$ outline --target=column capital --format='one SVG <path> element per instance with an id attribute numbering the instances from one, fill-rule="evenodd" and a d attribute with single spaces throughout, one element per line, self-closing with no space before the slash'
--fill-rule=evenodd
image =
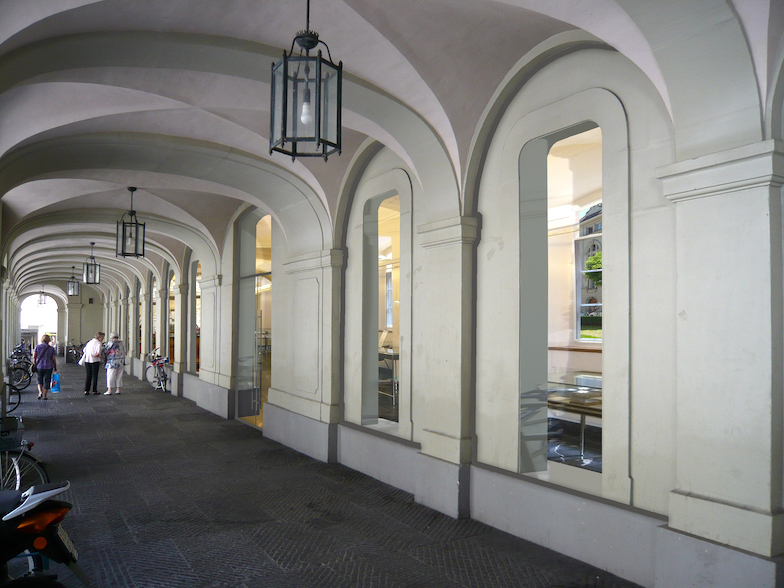
<path id="1" fill-rule="evenodd" d="M 282 264 L 287 274 L 294 274 L 302 272 L 308 272 L 316 269 L 327 268 L 339 268 L 343 266 L 345 259 L 345 252 L 340 249 L 329 249 L 294 257 L 286 260 Z"/>
<path id="2" fill-rule="evenodd" d="M 664 194 L 670 201 L 676 202 L 712 196 L 756 188 L 780 188 L 784 183 L 784 141 L 768 140 L 664 166 L 657 169 L 657 176 L 662 182 Z"/>
<path id="3" fill-rule="evenodd" d="M 207 278 L 203 276 L 199 283 L 200 289 L 204 290 L 205 289 L 216 288 L 220 286 L 222 281 L 222 275 L 218 274 L 211 277 Z"/>
<path id="4" fill-rule="evenodd" d="M 467 217 L 461 216 L 430 223 L 417 227 L 417 233 L 422 236 L 422 243 L 423 247 L 428 248 L 460 244 L 472 244 L 476 241 L 478 234 L 478 219 L 474 217 Z"/>

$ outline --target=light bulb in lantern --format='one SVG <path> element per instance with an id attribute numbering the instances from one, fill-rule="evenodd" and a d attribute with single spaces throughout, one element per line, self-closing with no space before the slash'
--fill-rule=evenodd
<path id="1" fill-rule="evenodd" d="M 313 119 L 311 102 L 310 89 L 306 88 L 304 92 L 304 96 L 301 113 L 300 119 L 303 124 L 306 125 L 313 123 Z"/>

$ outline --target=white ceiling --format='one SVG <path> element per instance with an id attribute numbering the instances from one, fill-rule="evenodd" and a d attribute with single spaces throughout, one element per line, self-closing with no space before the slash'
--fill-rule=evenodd
<path id="1" fill-rule="evenodd" d="M 288 213 L 286 199 L 300 193 L 328 224 L 336 222 L 339 192 L 353 157 L 369 137 L 386 145 L 420 173 L 406 131 L 418 123 L 431 131 L 460 190 L 474 141 L 499 87 L 528 53 L 562 35 L 579 30 L 623 53 L 643 71 L 676 121 L 679 78 L 671 77 L 666 42 L 678 35 L 691 40 L 693 35 L 674 26 L 694 10 L 695 0 L 674 0 L 670 3 L 637 3 L 626 0 L 424 0 L 312 0 L 310 25 L 329 46 L 333 59 L 343 61 L 348 88 L 344 106 L 344 143 L 341 157 L 292 161 L 283 155 L 269 155 L 269 67 L 291 45 L 294 34 L 305 27 L 306 0 L 0 0 L 0 196 L 3 200 L 2 246 L 19 287 L 67 277 L 89 252 L 90 234 L 96 235 L 97 251 L 120 276 L 138 275 L 147 264 L 181 263 L 186 247 L 220 256 L 231 219 L 248 203 L 268 209 L 279 220 Z M 781 48 L 767 41 L 784 31 L 784 16 L 772 8 L 776 3 L 735 0 L 731 12 L 725 2 L 709 0 L 704 16 L 735 14 L 746 41 L 746 57 L 762 96 L 768 89 Z M 149 260 L 125 266 L 112 258 L 114 221 L 128 205 L 127 186 L 139 186 L 133 205 L 141 217 L 153 220 L 148 227 L 151 244 Z M 31 253 L 44 242 L 58 248 L 58 264 L 47 264 Z M 233 166 L 239 160 L 265 177 L 262 190 L 257 176 L 238 174 Z M 288 196 L 275 182 L 284 178 Z"/>

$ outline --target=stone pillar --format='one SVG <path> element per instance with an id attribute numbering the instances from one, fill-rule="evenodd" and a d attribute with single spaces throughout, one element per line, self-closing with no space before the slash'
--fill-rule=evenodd
<path id="1" fill-rule="evenodd" d="M 174 332 L 174 355 L 171 359 L 174 371 L 182 374 L 186 369 L 187 356 L 188 318 L 189 289 L 188 284 L 180 284 L 174 288 L 175 315 Z"/>
<path id="2" fill-rule="evenodd" d="M 122 300 L 118 298 L 113 298 L 110 304 L 109 311 L 109 319 L 106 326 L 106 338 L 108 341 L 109 333 L 115 330 L 119 335 L 121 332 L 120 320 L 122 305 Z"/>
<path id="3" fill-rule="evenodd" d="M 783 331 L 782 190 L 784 179 L 784 144 L 774 141 L 766 141 L 670 165 L 659 170 L 666 196 L 676 204 L 677 252 L 677 393 L 676 486 L 669 495 L 669 528 L 765 556 L 784 554 L 784 470 L 782 374 Z"/>
<path id="4" fill-rule="evenodd" d="M 69 303 L 66 308 L 67 312 L 66 325 L 66 344 L 70 344 L 72 341 L 77 344 L 85 342 L 81 329 L 81 313 L 84 305 L 80 303 Z"/>
<path id="5" fill-rule="evenodd" d="M 139 341 L 139 316 L 138 301 L 136 296 L 132 295 L 128 298 L 126 308 L 127 316 L 128 332 L 125 339 L 127 355 L 129 358 L 134 357 L 138 357 Z"/>
<path id="6" fill-rule="evenodd" d="M 168 284 L 165 284 L 165 287 L 158 289 L 158 297 L 156 300 L 158 311 L 158 318 L 156 326 L 157 336 L 157 340 L 156 344 L 159 348 L 159 354 L 164 357 L 169 357 L 169 329 L 168 325 L 169 309 Z"/>
<path id="7" fill-rule="evenodd" d="M 102 303 L 102 325 L 99 329 L 107 334 L 107 337 L 110 329 L 112 313 L 111 310 L 111 304 L 108 300 Z"/>
<path id="8" fill-rule="evenodd" d="M 67 343 L 67 324 L 68 316 L 67 307 L 62 307 L 58 300 L 57 319 L 57 337 L 56 344 L 63 346 L 64 351 Z"/>
<path id="9" fill-rule="evenodd" d="M 413 369 L 420 373 L 421 387 L 428 392 L 417 397 L 422 427 L 421 448 L 421 464 L 431 475 L 417 476 L 415 496 L 416 501 L 456 517 L 468 516 L 469 494 L 468 474 L 472 456 L 471 415 L 473 304 L 473 253 L 477 236 L 477 220 L 469 217 L 461 217 L 421 226 L 417 230 L 424 249 L 423 261 L 416 263 L 426 269 L 414 281 L 411 288 L 423 292 L 419 306 L 428 313 L 428 319 L 420 323 L 413 333 L 413 348 L 423 352 L 412 358 Z M 433 346 L 434 340 L 443 343 Z"/>
<path id="10" fill-rule="evenodd" d="M 140 295 L 141 309 L 140 308 L 141 322 L 141 359 L 146 361 L 146 356 L 151 352 L 151 327 L 150 304 L 150 295 L 146 293 Z"/>
<path id="11" fill-rule="evenodd" d="M 186 371 L 193 373 L 197 373 L 197 345 L 196 312 L 196 297 L 197 291 L 196 284 L 197 282 L 195 264 L 192 264 L 188 270 L 188 275 L 189 285 L 194 286 L 189 288 L 187 299 L 188 309 L 187 314 L 188 318 L 186 327 L 187 331 Z"/>

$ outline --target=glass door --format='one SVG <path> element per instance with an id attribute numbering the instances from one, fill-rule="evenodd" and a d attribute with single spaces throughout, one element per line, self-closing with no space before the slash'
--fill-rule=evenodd
<path id="1" fill-rule="evenodd" d="M 271 217 L 249 214 L 240 224 L 240 266 L 242 275 L 239 281 L 239 313 L 237 367 L 237 418 L 259 428 L 263 428 L 263 409 L 271 382 L 271 358 L 272 348 L 271 317 L 272 278 L 271 269 Z"/>

